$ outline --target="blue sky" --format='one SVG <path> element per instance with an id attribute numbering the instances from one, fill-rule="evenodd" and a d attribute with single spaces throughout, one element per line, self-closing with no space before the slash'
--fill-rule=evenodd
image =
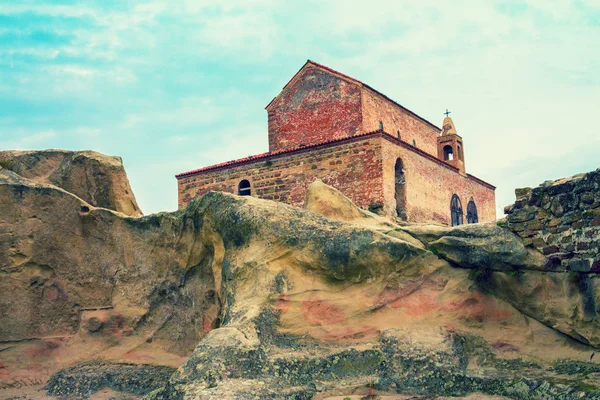
<path id="1" fill-rule="evenodd" d="M 514 201 L 514 188 L 532 185 L 600 167 L 600 0 L 576 1 L 463 1 L 443 2 L 431 0 L 362 1 L 344 0 L 313 1 L 231 0 L 224 2 L 198 0 L 164 1 L 0 1 L 0 149 L 90 149 L 122 156 L 137 199 L 145 213 L 176 209 L 176 173 L 268 150 L 265 107 L 308 58 L 364 81 L 439 126 L 448 107 L 464 141 L 467 171 L 497 186 L 498 210 Z"/>

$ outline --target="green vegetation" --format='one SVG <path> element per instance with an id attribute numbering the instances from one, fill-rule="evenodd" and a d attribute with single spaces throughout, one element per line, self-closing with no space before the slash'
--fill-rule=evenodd
<path id="1" fill-rule="evenodd" d="M 12 162 L 8 160 L 0 159 L 0 167 L 4 169 L 11 170 L 12 164 Z"/>

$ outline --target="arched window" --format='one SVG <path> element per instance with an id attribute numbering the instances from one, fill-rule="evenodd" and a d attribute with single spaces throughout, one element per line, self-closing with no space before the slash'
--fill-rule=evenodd
<path id="1" fill-rule="evenodd" d="M 249 181 L 245 179 L 239 183 L 238 188 L 238 195 L 243 196 L 250 196 L 251 194 L 251 186 Z"/>
<path id="2" fill-rule="evenodd" d="M 451 216 L 452 226 L 458 226 L 463 224 L 463 211 L 460 199 L 459 198 L 455 193 L 452 197 L 451 202 Z"/>
<path id="3" fill-rule="evenodd" d="M 405 187 L 406 183 L 402 160 L 398 158 L 395 164 L 395 190 L 396 212 L 398 217 L 405 220 L 406 218 L 406 200 Z"/>
<path id="4" fill-rule="evenodd" d="M 454 155 L 452 146 L 448 145 L 445 145 L 443 149 L 444 156 L 444 160 L 448 161 L 454 159 Z"/>
<path id="5" fill-rule="evenodd" d="M 468 204 L 467 209 L 467 221 L 469 224 L 478 223 L 478 215 L 476 205 L 473 198 L 471 198 Z"/>
<path id="6" fill-rule="evenodd" d="M 458 159 L 464 161 L 462 149 L 460 145 L 457 145 L 457 147 Z"/>
<path id="7" fill-rule="evenodd" d="M 416 146 L 416 140 L 413 139 L 412 144 L 414 146 Z"/>
<path id="8" fill-rule="evenodd" d="M 384 129 L 384 126 L 382 121 L 379 121 L 379 129 L 382 130 Z"/>
<path id="9" fill-rule="evenodd" d="M 397 135 L 398 139 L 401 139 L 401 135 L 400 130 L 397 130 Z"/>

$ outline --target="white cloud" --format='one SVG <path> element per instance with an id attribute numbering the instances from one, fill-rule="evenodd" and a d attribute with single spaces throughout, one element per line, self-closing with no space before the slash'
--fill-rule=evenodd
<path id="1" fill-rule="evenodd" d="M 46 147 L 58 136 L 54 130 L 45 130 L 31 134 L 27 134 L 23 133 L 20 138 L 4 141 L 0 141 L 0 148 L 5 149 L 18 150 L 22 150 L 37 149 Z"/>

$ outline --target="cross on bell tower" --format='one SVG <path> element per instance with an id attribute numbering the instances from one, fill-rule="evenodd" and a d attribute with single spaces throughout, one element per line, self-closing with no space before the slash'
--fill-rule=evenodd
<path id="1" fill-rule="evenodd" d="M 447 118 L 451 112 L 450 112 L 447 108 L 445 113 L 442 113 L 446 115 Z"/>

